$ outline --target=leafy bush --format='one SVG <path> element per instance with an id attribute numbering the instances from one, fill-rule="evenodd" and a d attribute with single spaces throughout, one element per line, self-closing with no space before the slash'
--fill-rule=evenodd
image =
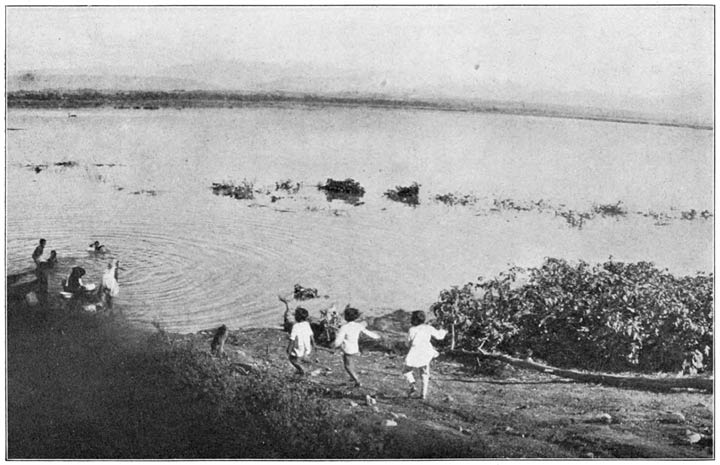
<path id="1" fill-rule="evenodd" d="M 396 188 L 387 190 L 384 195 L 394 201 L 401 202 L 410 205 L 415 206 L 419 205 L 419 189 L 420 185 L 413 181 L 413 184 L 409 186 L 396 186 Z"/>
<path id="2" fill-rule="evenodd" d="M 451 331 L 452 336 L 450 345 L 474 351 L 479 347 L 515 354 L 530 354 L 557 366 L 610 371 L 639 371 L 694 372 L 712 368 L 713 316 L 713 277 L 701 274 L 691 277 L 677 278 L 647 262 L 629 263 L 610 261 L 592 267 L 583 261 L 574 266 L 560 259 L 547 259 L 541 267 L 523 271 L 515 267 L 493 279 L 483 280 L 441 292 L 439 300 L 431 308 L 440 323 Z M 516 279 L 521 273 L 527 281 L 520 285 Z"/>

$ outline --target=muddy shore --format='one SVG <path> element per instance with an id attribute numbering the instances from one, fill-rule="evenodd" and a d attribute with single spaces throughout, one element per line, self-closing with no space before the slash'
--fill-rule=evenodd
<path id="1" fill-rule="evenodd" d="M 576 458 L 712 458 L 713 394 L 689 391 L 658 393 L 585 384 L 500 365 L 491 374 L 479 372 L 463 360 L 442 357 L 435 362 L 429 400 L 407 399 L 405 381 L 400 377 L 403 355 L 397 344 L 406 323 L 401 312 L 370 322 L 387 337 L 380 346 L 363 341 L 364 352 L 358 363 L 364 387 L 351 388 L 339 354 L 321 350 L 314 354 L 308 377 L 298 378 L 284 355 L 286 334 L 273 328 L 232 331 L 226 347 L 227 357 L 212 357 L 209 352 L 211 332 L 184 335 L 134 329 L 118 314 L 75 311 L 51 302 L 48 306 L 29 307 L 21 300 L 10 300 L 7 311 L 7 458 L 127 458 L 472 458 L 499 457 Z"/>

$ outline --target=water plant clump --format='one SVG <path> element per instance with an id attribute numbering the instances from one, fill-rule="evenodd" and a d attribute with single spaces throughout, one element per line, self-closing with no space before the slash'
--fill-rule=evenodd
<path id="1" fill-rule="evenodd" d="M 478 199 L 475 196 L 468 194 L 463 195 L 451 193 L 445 194 L 437 194 L 434 199 L 437 202 L 450 206 L 458 205 L 463 206 L 471 205 L 477 203 Z"/>
<path id="2" fill-rule="evenodd" d="M 215 195 L 224 196 L 228 196 L 240 200 L 253 200 L 255 192 L 253 183 L 244 179 L 240 184 L 236 185 L 232 183 L 213 183 L 212 190 Z"/>
<path id="3" fill-rule="evenodd" d="M 617 217 L 620 216 L 625 216 L 627 213 L 627 209 L 622 206 L 622 201 L 619 201 L 615 204 L 602 204 L 594 205 L 593 212 L 600 215 L 604 217 L 611 216 Z"/>
<path id="4" fill-rule="evenodd" d="M 320 297 L 316 288 L 304 287 L 298 284 L 294 284 L 294 300 L 307 300 Z"/>
<path id="5" fill-rule="evenodd" d="M 592 219 L 594 215 L 588 212 L 580 212 L 572 210 L 565 211 L 556 211 L 556 215 L 563 217 L 566 221 L 571 227 L 575 227 L 581 229 L 586 221 Z"/>
<path id="6" fill-rule="evenodd" d="M 493 209 L 497 211 L 504 210 L 527 211 L 532 210 L 532 206 L 523 204 L 516 201 L 512 199 L 493 199 Z"/>
<path id="7" fill-rule="evenodd" d="M 494 278 L 458 286 L 442 291 L 438 301 L 430 307 L 437 319 L 451 334 L 450 344 L 460 349 L 498 351 L 511 354 L 527 354 L 556 366 L 605 371 L 682 372 L 692 374 L 713 368 L 713 275 L 698 274 L 694 276 L 676 277 L 648 262 L 626 263 L 611 260 L 594 266 L 581 262 L 572 264 L 560 259 L 548 258 L 540 267 L 527 269 L 513 268 Z M 516 279 L 523 276 L 522 285 Z"/>
<path id="8" fill-rule="evenodd" d="M 689 220 L 691 221 L 700 218 L 707 219 L 713 216 L 708 210 L 703 210 L 701 213 L 694 209 L 689 210 L 681 212 L 681 220 Z"/>
<path id="9" fill-rule="evenodd" d="M 401 202 L 410 205 L 415 206 L 419 205 L 419 189 L 420 185 L 416 182 L 413 182 L 413 184 L 409 186 L 397 186 L 393 189 L 387 190 L 384 194 L 385 196 L 394 201 Z"/>
<path id="10" fill-rule="evenodd" d="M 299 190 L 302 184 L 298 182 L 293 182 L 290 178 L 285 180 L 277 181 L 275 184 L 275 190 L 278 191 L 283 190 L 290 194 L 296 194 Z"/>
<path id="11" fill-rule="evenodd" d="M 351 178 L 348 178 L 344 180 L 335 180 L 329 177 L 324 185 L 319 184 L 317 188 L 325 192 L 326 197 L 328 201 L 339 199 L 356 206 L 361 204 L 360 199 L 365 193 L 365 189 L 356 181 Z"/>
<path id="12" fill-rule="evenodd" d="M 78 162 L 69 160 L 70 161 L 63 161 L 54 163 L 55 166 L 63 167 L 67 168 L 74 167 L 78 166 Z"/>

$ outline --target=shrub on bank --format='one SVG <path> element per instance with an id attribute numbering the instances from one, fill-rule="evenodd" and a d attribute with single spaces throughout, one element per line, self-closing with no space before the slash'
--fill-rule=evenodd
<path id="1" fill-rule="evenodd" d="M 701 274 L 678 278 L 646 262 L 628 263 L 609 261 L 600 265 L 591 266 L 584 262 L 573 265 L 563 260 L 548 258 L 541 267 L 524 270 L 514 268 L 495 277 L 443 291 L 432 309 L 438 319 L 454 336 L 449 344 L 473 351 L 479 347 L 513 354 L 530 355 L 557 366 L 608 371 L 656 371 L 693 373 L 712 368 L 713 318 L 713 276 Z M 525 284 L 517 282 L 522 273 Z"/>

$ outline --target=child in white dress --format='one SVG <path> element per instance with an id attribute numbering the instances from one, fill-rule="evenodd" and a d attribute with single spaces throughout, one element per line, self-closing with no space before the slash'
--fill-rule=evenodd
<path id="1" fill-rule="evenodd" d="M 410 346 L 405 362 L 405 367 L 403 375 L 410 384 L 410 389 L 408 395 L 410 397 L 417 391 L 415 380 L 413 373 L 416 369 L 420 372 L 422 383 L 422 398 L 426 400 L 427 396 L 430 374 L 430 362 L 440 354 L 434 348 L 431 343 L 431 337 L 440 340 L 446 336 L 447 331 L 443 330 L 439 330 L 425 323 L 425 313 L 422 311 L 414 311 L 411 315 L 411 327 L 409 330 L 407 340 Z"/>

